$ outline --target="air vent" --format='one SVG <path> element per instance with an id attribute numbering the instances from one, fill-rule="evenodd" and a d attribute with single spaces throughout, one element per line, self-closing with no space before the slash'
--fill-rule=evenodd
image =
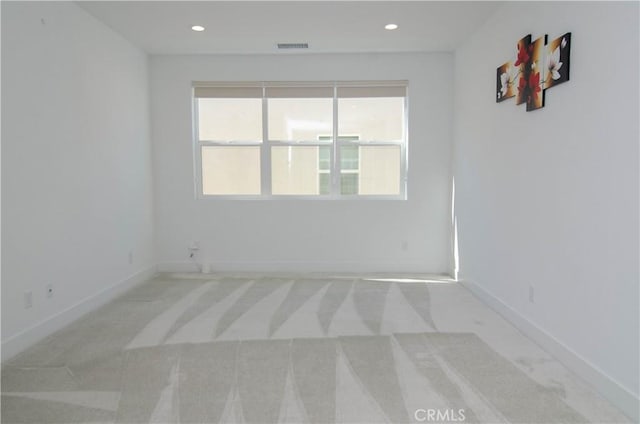
<path id="1" fill-rule="evenodd" d="M 277 45 L 278 49 L 305 49 L 309 48 L 308 43 L 278 43 Z"/>

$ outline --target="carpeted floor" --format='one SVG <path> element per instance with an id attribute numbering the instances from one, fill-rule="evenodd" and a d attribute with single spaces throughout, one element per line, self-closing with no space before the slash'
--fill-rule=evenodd
<path id="1" fill-rule="evenodd" d="M 140 286 L 7 362 L 2 369 L 2 423 L 403 423 L 426 422 L 542 423 L 627 422 L 623 415 L 553 359 L 456 283 L 319 277 L 285 278 L 226 276 L 194 278 L 166 274 Z"/>

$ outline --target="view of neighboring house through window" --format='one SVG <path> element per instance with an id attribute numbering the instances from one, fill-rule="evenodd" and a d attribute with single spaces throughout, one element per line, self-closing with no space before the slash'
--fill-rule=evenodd
<path id="1" fill-rule="evenodd" d="M 345 195 L 354 195 L 359 194 L 359 163 L 360 159 L 358 146 L 347 146 L 342 146 L 340 160 L 340 194 Z M 327 149 L 325 155 L 320 157 L 319 171 L 322 175 L 326 176 L 321 183 L 320 194 L 329 194 L 330 186 L 330 163 L 329 150 Z M 359 136 L 355 135 L 345 136 L 341 135 L 337 137 L 339 141 L 359 141 Z M 319 136 L 320 140 L 329 136 Z"/>
<path id="2" fill-rule="evenodd" d="M 365 197 L 406 198 L 406 83 L 387 82 L 383 83 L 356 83 L 226 84 L 194 83 L 194 95 L 197 187 L 200 196 L 274 197 L 290 196 L 338 198 Z"/>

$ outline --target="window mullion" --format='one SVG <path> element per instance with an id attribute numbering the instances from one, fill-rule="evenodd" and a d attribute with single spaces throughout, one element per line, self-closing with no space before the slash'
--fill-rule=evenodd
<path id="1" fill-rule="evenodd" d="M 271 181 L 272 181 L 271 174 L 271 147 L 268 138 L 268 102 L 264 92 L 266 91 L 263 86 L 262 109 L 262 134 L 261 157 L 261 192 L 263 196 L 271 196 L 272 192 Z"/>
<path id="2" fill-rule="evenodd" d="M 340 148 L 338 144 L 338 110 L 337 87 L 338 86 L 334 85 L 333 106 L 333 120 L 332 149 L 330 173 L 331 186 L 331 190 L 330 192 L 332 197 L 339 197 L 341 192 L 340 187 Z"/>
<path id="3" fill-rule="evenodd" d="M 402 195 L 406 201 L 408 197 L 408 168 L 409 164 L 408 151 L 408 115 L 409 109 L 408 98 L 405 90 L 404 104 L 403 127 L 403 137 L 401 147 L 401 166 L 400 170 L 401 174 L 400 176 L 401 180 L 400 195 Z"/>
<path id="4" fill-rule="evenodd" d="M 194 135 L 193 140 L 194 151 L 193 160 L 194 174 L 196 183 L 195 188 L 195 193 L 196 199 L 201 197 L 204 195 L 203 190 L 202 156 L 202 146 L 200 141 L 199 128 L 199 108 L 197 99 L 193 98 L 192 102 L 193 118 L 193 131 Z"/>

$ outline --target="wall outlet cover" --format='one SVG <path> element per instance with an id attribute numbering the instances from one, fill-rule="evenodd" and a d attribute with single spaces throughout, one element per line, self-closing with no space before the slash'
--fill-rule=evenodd
<path id="1" fill-rule="evenodd" d="M 28 309 L 32 307 L 33 305 L 33 296 L 31 291 L 29 291 L 24 293 L 24 305 L 25 309 Z"/>

